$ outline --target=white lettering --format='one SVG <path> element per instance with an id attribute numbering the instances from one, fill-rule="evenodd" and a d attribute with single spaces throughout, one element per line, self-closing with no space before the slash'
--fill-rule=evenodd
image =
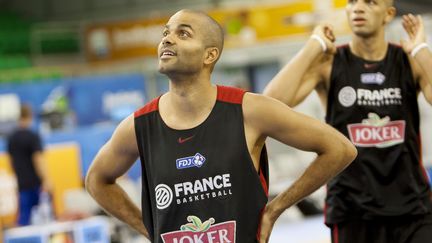
<path id="1" fill-rule="evenodd" d="M 204 235 L 203 233 L 199 235 L 199 238 L 198 235 L 194 235 L 194 243 L 203 243 L 202 237 L 203 239 Z"/>
<path id="2" fill-rule="evenodd" d="M 205 178 L 203 179 L 204 191 L 208 191 L 208 187 L 210 190 L 214 190 L 214 188 L 211 178 Z"/>
<path id="3" fill-rule="evenodd" d="M 383 129 L 381 128 L 375 128 L 377 129 L 372 129 L 372 139 L 381 141 L 383 140 L 381 136 L 380 135 L 380 131 Z"/>
<path id="4" fill-rule="evenodd" d="M 200 180 L 196 180 L 194 186 L 194 192 L 196 193 L 200 192 L 204 192 L 203 186 Z"/>
<path id="5" fill-rule="evenodd" d="M 233 242 L 228 239 L 229 235 L 229 233 L 227 229 L 221 229 L 217 231 L 209 231 L 205 233 L 195 234 L 194 233 L 193 238 L 190 236 L 184 235 L 186 236 L 182 236 L 179 238 L 173 238 L 173 243 L 202 243 L 206 242 L 211 243 L 229 243 Z"/>
<path id="6" fill-rule="evenodd" d="M 178 197 L 190 195 L 200 193 L 204 193 L 210 190 L 218 189 L 227 188 L 231 187 L 230 178 L 230 174 L 224 174 L 222 175 L 218 175 L 214 177 L 205 178 L 201 180 L 197 180 L 193 182 L 188 182 L 178 183 L 174 185 L 175 193 L 176 197 Z"/>
<path id="7" fill-rule="evenodd" d="M 218 176 L 215 176 L 214 180 L 214 184 L 215 188 L 220 189 L 223 187 L 222 181 L 222 177 L 220 175 L 216 175 Z M 218 182 L 218 180 L 220 181 L 222 182 Z"/>
<path id="8" fill-rule="evenodd" d="M 219 230 L 219 237 L 220 243 L 231 243 L 231 242 L 228 238 L 228 233 L 229 233 L 226 229 L 223 229 Z"/>
<path id="9" fill-rule="evenodd" d="M 359 143 L 368 142 L 373 142 L 371 141 L 380 142 L 392 140 L 398 140 L 402 139 L 403 135 L 403 131 L 401 131 L 399 127 L 395 126 L 383 126 L 373 127 L 370 126 L 366 127 L 359 127 L 353 130 L 353 131 L 355 135 L 353 139 L 353 142 L 361 142 Z"/>
<path id="10" fill-rule="evenodd" d="M 383 140 L 384 139 L 390 139 L 391 137 L 390 130 L 392 129 L 389 127 L 384 127 L 382 133 Z"/>
<path id="11" fill-rule="evenodd" d="M 173 243 L 184 243 L 184 240 L 187 238 L 189 238 L 189 239 L 190 241 L 188 242 L 193 243 L 193 239 L 191 239 L 190 237 L 186 236 L 181 238 L 180 237 L 180 242 L 179 239 L 175 238 L 173 239 Z"/>
<path id="12" fill-rule="evenodd" d="M 357 96 L 359 100 L 372 101 L 383 101 L 386 99 L 402 99 L 401 90 L 400 88 L 387 88 L 389 89 L 373 90 L 373 91 L 365 89 L 358 89 L 357 92 Z"/>
<path id="13" fill-rule="evenodd" d="M 229 180 L 230 179 L 230 175 L 228 174 L 224 174 L 223 176 L 222 174 L 224 187 L 231 187 L 231 184 Z"/>
<path id="14" fill-rule="evenodd" d="M 182 159 L 178 161 L 179 165 L 179 167 L 184 167 L 189 166 L 193 163 L 192 162 L 191 160 L 184 159 Z"/>
<path id="15" fill-rule="evenodd" d="M 396 127 L 391 127 L 391 138 L 401 139 L 402 138 L 399 133 L 399 129 Z"/>
<path id="16" fill-rule="evenodd" d="M 187 236 L 183 237 L 182 237 L 179 242 L 180 243 L 186 243 L 186 241 L 187 239 L 187 242 L 194 243 L 193 239 L 191 237 Z"/>
<path id="17" fill-rule="evenodd" d="M 213 243 L 215 241 L 212 241 L 216 239 L 213 235 L 217 233 L 217 231 L 209 231 L 211 232 L 207 232 L 207 238 L 209 243 Z"/>
<path id="18" fill-rule="evenodd" d="M 185 182 L 184 184 L 183 182 L 184 189 L 184 193 L 185 195 L 194 194 L 193 185 L 191 182 Z"/>
<path id="19" fill-rule="evenodd" d="M 175 189 L 176 197 L 179 197 L 180 195 L 180 193 L 183 189 L 182 184 L 176 184 L 174 185 Z"/>

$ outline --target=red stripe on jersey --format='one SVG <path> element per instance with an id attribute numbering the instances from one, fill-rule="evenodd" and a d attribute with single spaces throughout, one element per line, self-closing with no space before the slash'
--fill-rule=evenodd
<path id="1" fill-rule="evenodd" d="M 333 242 L 335 243 L 339 243 L 339 231 L 338 226 L 336 223 L 332 228 L 333 238 Z"/>
<path id="2" fill-rule="evenodd" d="M 389 42 L 389 44 L 399 48 L 403 48 L 402 47 L 401 45 L 397 43 Z"/>
<path id="3" fill-rule="evenodd" d="M 221 86 L 218 85 L 217 88 L 217 100 L 220 101 L 230 103 L 238 104 L 242 104 L 242 102 L 245 91 L 241 89 L 233 87 Z"/>
<path id="4" fill-rule="evenodd" d="M 346 43 L 344 44 L 342 44 L 335 47 L 337 48 L 345 48 L 349 46 L 350 45 Z"/>
<path id="5" fill-rule="evenodd" d="M 264 174 L 263 174 L 261 169 L 260 168 L 259 178 L 260 176 L 260 181 L 267 197 L 268 197 L 268 187 L 266 179 L 264 176 Z"/>
<path id="6" fill-rule="evenodd" d="M 160 97 L 160 96 L 147 103 L 145 106 L 134 112 L 134 116 L 135 118 L 152 112 L 158 110 L 158 105 Z"/>

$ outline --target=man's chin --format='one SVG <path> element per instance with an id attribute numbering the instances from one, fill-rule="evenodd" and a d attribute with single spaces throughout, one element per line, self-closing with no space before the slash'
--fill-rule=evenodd
<path id="1" fill-rule="evenodd" d="M 158 70 L 158 72 L 162 74 L 167 74 L 168 73 L 168 69 L 165 67 L 160 67 L 159 65 Z"/>
<path id="2" fill-rule="evenodd" d="M 354 28 L 353 32 L 355 35 L 363 38 L 367 38 L 373 36 L 373 32 L 372 34 L 370 31 L 355 29 Z"/>

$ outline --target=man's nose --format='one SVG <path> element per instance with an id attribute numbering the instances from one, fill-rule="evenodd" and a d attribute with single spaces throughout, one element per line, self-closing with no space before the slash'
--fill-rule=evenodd
<path id="1" fill-rule="evenodd" d="M 365 5 L 364 1 L 360 1 L 362 0 L 358 1 L 355 1 L 354 5 L 353 6 L 353 12 L 356 13 L 363 13 L 364 11 Z"/>
<path id="2" fill-rule="evenodd" d="M 172 38 L 170 34 L 168 34 L 162 38 L 162 44 L 165 45 L 169 45 L 173 44 L 173 42 Z"/>

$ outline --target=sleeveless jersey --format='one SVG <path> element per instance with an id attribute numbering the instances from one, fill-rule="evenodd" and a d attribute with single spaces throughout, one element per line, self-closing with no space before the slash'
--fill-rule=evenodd
<path id="1" fill-rule="evenodd" d="M 232 242 L 245 243 L 256 242 L 262 211 L 267 203 L 268 185 L 268 166 L 265 146 L 261 153 L 259 173 L 256 171 L 247 147 L 244 129 L 242 106 L 244 91 L 234 88 L 217 86 L 217 102 L 205 121 L 192 129 L 176 130 L 167 126 L 162 119 L 158 110 L 159 97 L 135 112 L 135 127 L 142 168 L 142 207 L 143 221 L 149 232 L 152 242 L 176 243 L 215 242 Z"/>
<path id="2" fill-rule="evenodd" d="M 356 56 L 351 53 L 348 45 L 339 47 L 334 58 L 327 106 L 326 121 L 349 138 L 358 150 L 358 156 L 349 167 L 328 183 L 327 187 L 326 210 L 326 224 L 338 223 L 348 219 L 372 219 L 389 216 L 396 216 L 417 215 L 431 212 L 430 188 L 421 159 L 421 149 L 419 129 L 419 113 L 417 101 L 418 86 L 414 80 L 410 64 L 407 56 L 399 46 L 389 44 L 387 53 L 383 61 L 373 62 L 367 61 Z"/>

